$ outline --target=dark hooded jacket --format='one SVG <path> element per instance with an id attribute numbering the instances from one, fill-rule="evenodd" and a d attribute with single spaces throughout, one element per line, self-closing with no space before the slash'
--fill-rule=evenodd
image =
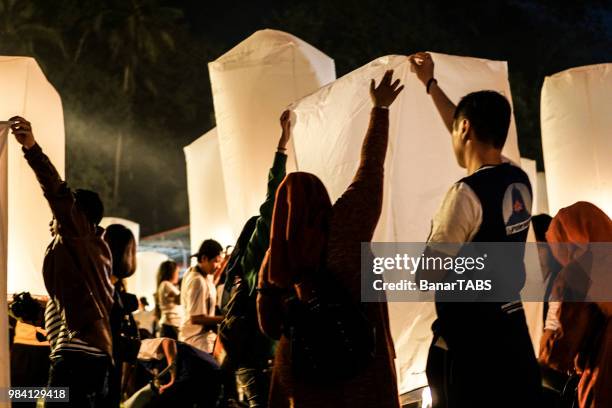
<path id="1" fill-rule="evenodd" d="M 76 337 L 112 356 L 112 344 L 109 315 L 113 302 L 113 287 L 110 280 L 111 268 L 111 255 L 108 246 L 101 238 L 101 229 L 93 226 L 85 214 L 76 204 L 74 193 L 62 179 L 53 165 L 37 143 L 29 149 L 24 149 L 25 157 L 36 176 L 58 224 L 58 233 L 47 248 L 43 265 L 43 275 L 46 288 L 50 296 L 56 301 L 60 314 L 65 317 L 67 327 Z"/>

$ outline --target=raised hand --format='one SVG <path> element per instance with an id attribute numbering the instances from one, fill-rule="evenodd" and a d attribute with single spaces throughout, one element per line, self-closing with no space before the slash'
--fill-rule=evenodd
<path id="1" fill-rule="evenodd" d="M 430 54 L 425 52 L 420 52 L 410 55 L 408 58 L 413 70 L 416 74 L 419 80 L 426 86 L 430 79 L 434 77 L 434 63 L 432 58 Z"/>
<path id="2" fill-rule="evenodd" d="M 31 125 L 27 120 L 19 116 L 15 116 L 9 120 L 14 123 L 11 126 L 12 133 L 15 135 L 17 141 L 24 147 L 28 149 L 35 145 L 36 142 L 33 135 Z"/>
<path id="3" fill-rule="evenodd" d="M 393 76 L 393 70 L 387 70 L 377 88 L 375 85 L 375 80 L 371 79 L 370 90 L 370 94 L 373 102 L 376 107 L 384 107 L 388 108 L 395 100 L 404 87 L 402 84 L 400 87 L 400 81 L 398 78 L 395 82 L 391 83 Z"/>
<path id="4" fill-rule="evenodd" d="M 291 114 L 291 110 L 285 110 L 282 114 L 280 118 L 280 122 L 282 130 L 281 136 L 279 140 L 278 147 L 279 150 L 286 150 L 286 147 L 290 139 L 291 135 L 291 119 L 290 121 Z"/>

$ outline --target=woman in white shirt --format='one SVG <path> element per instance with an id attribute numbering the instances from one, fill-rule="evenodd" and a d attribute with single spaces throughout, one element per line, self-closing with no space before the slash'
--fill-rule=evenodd
<path id="1" fill-rule="evenodd" d="M 180 303 L 180 292 L 178 287 L 179 275 L 179 268 L 175 261 L 169 260 L 161 263 L 158 271 L 157 280 L 158 286 L 156 300 L 161 316 L 160 323 L 161 327 L 160 332 L 160 337 L 165 337 L 178 340 L 178 332 L 182 317 L 182 309 Z"/>

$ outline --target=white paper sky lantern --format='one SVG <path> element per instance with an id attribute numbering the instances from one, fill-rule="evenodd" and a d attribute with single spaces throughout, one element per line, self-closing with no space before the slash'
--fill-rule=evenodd
<path id="1" fill-rule="evenodd" d="M 248 218 L 256 214 L 261 202 L 265 199 L 267 173 L 272 162 L 273 155 L 280 133 L 279 118 L 282 112 L 290 103 L 311 93 L 335 79 L 335 67 L 332 59 L 300 39 L 284 32 L 272 30 L 262 30 L 255 33 L 209 65 L 210 74 L 229 213 L 235 235 L 237 235 Z M 291 152 L 287 170 L 292 171 L 295 167 Z"/>
<path id="2" fill-rule="evenodd" d="M 385 192 L 383 213 L 375 235 L 376 241 L 405 242 L 422 242 L 426 240 L 430 227 L 430 221 L 450 186 L 467 174 L 456 163 L 449 135 L 430 97 L 411 70 L 406 56 L 384 56 L 344 76 L 333 83 L 295 103 L 292 108 L 297 118 L 292 131 L 298 169 L 319 175 L 334 201 L 348 186 L 358 166 L 362 142 L 368 125 L 371 103 L 369 93 L 370 78 L 380 80 L 387 69 L 395 69 L 394 78 L 400 78 L 406 87 L 390 109 L 390 142 L 385 171 Z M 433 303 L 390 303 L 391 326 L 398 358 L 396 362 L 400 376 L 400 394 L 426 385 L 425 366 L 431 335 L 430 326 L 436 316 Z M 462 96 L 473 91 L 489 89 L 502 93 L 511 101 L 506 62 L 433 54 L 436 67 L 436 78 L 451 100 L 457 103 Z M 504 154 L 517 164 L 520 160 L 515 123 L 513 117 Z"/>
<path id="3" fill-rule="evenodd" d="M 546 176 L 545 172 L 537 172 L 538 197 L 537 198 L 538 205 L 536 214 L 541 214 L 543 213 L 548 214 L 550 213 L 549 209 L 547 187 L 547 183 Z"/>
<path id="4" fill-rule="evenodd" d="M 208 132 L 184 148 L 187 172 L 187 181 L 189 204 L 191 254 L 196 253 L 203 240 L 210 238 L 217 240 L 223 245 L 233 245 L 237 236 L 232 232 L 231 224 L 229 220 L 221 158 L 219 150 L 219 142 L 215 128 Z"/>
<path id="5" fill-rule="evenodd" d="M 394 78 L 400 78 L 406 87 L 391 107 L 390 126 L 390 145 L 386 161 L 385 194 L 385 208 L 375 239 L 382 241 L 409 242 L 426 240 L 430 226 L 430 220 L 450 186 L 466 174 L 456 163 L 449 134 L 440 118 L 432 100 L 411 70 L 406 56 L 384 56 L 344 76 L 328 86 L 296 103 L 292 108 L 297 117 L 293 137 L 298 168 L 318 175 L 328 188 L 332 200 L 336 200 L 349 184 L 358 166 L 361 146 L 369 121 L 369 115 L 372 105 L 369 94 L 369 82 L 372 77 L 379 81 L 387 69 L 395 69 Z M 434 53 L 436 77 L 450 99 L 457 103 L 462 96 L 473 91 L 489 89 L 502 93 L 511 101 L 506 62 L 453 56 Z M 516 163 L 520 161 L 515 124 L 513 117 L 504 151 L 504 155 Z"/>
<path id="6" fill-rule="evenodd" d="M 548 194 L 548 203 L 552 215 L 556 214 L 558 210 L 579 201 L 589 201 L 598 206 L 610 216 L 612 215 L 612 63 L 569 69 L 546 78 L 542 89 L 541 100 L 541 122 L 542 142 Z"/>
<path id="7" fill-rule="evenodd" d="M 51 212 L 33 172 L 23 157 L 21 147 L 9 132 L 0 132 L 0 295 L 0 310 L 6 311 L 6 293 L 28 291 L 34 294 L 47 294 L 41 273 L 45 250 L 50 241 L 49 223 L 52 217 Z M 60 96 L 49 82 L 34 59 L 25 57 L 2 57 L 0 59 L 0 87 L 4 96 L 0 101 L 0 121 L 5 121 L 16 115 L 23 116 L 31 122 L 36 139 L 63 177 L 64 170 L 64 137 L 63 114 Z M 7 313 L 0 313 L 0 388 L 8 387 L 8 372 Z"/>
<path id="8" fill-rule="evenodd" d="M 532 190 L 532 214 L 534 215 L 539 213 L 538 208 L 539 208 L 539 204 L 538 200 L 539 196 L 539 185 L 537 175 L 537 165 L 535 160 L 530 159 L 521 157 L 520 160 L 520 165 L 523 170 L 528 176 L 531 184 Z"/>
<path id="9" fill-rule="evenodd" d="M 137 252 L 137 268 L 134 274 L 127 279 L 126 287 L 128 292 L 135 294 L 138 298 L 142 297 L 146 297 L 150 305 L 155 305 L 154 295 L 157 289 L 157 275 L 158 269 L 161 263 L 169 259 L 167 255 L 158 252 L 148 251 Z"/>
<path id="10" fill-rule="evenodd" d="M 520 161 L 521 167 L 528 175 L 532 186 L 533 197 L 532 206 L 532 215 L 548 213 L 548 203 L 546 187 L 546 178 L 544 172 L 537 172 L 537 164 L 535 160 L 521 157 Z"/>

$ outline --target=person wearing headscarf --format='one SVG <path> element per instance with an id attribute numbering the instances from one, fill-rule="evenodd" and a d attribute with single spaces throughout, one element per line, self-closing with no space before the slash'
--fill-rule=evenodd
<path id="1" fill-rule="evenodd" d="M 370 92 L 374 105 L 371 113 L 370 124 L 363 143 L 360 164 L 352 182 L 344 193 L 333 205 L 322 182 L 313 174 L 298 172 L 289 174 L 278 188 L 272 220 L 270 247 L 260 270 L 257 301 L 259 323 L 264 333 L 273 338 L 280 339 L 276 351 L 270 390 L 269 406 L 274 408 L 293 407 L 362 407 L 399 408 L 394 360 L 395 355 L 389 327 L 388 311 L 386 302 L 360 304 L 361 273 L 361 243 L 371 240 L 382 210 L 384 163 L 388 143 L 389 107 L 403 88 L 398 80 L 392 84 L 393 71 L 387 71 L 378 87 L 371 81 Z M 363 307 L 364 313 L 376 329 L 376 354 L 367 367 L 349 378 L 328 383 L 312 383 L 296 377 L 292 367 L 290 342 L 283 330 L 286 313 L 282 292 L 294 290 L 300 299 L 307 299 L 313 288 L 309 286 L 313 276 L 323 266 L 324 276 L 340 284 L 347 292 L 354 303 Z"/>
<path id="2" fill-rule="evenodd" d="M 546 233 L 546 238 L 556 259 L 563 267 L 554 283 L 543 336 L 540 347 L 540 363 L 546 367 L 579 377 L 577 388 L 577 399 L 579 408 L 612 407 L 612 302 L 606 301 L 605 292 L 610 293 L 609 277 L 610 271 L 609 267 L 611 259 L 602 243 L 612 242 L 612 220 L 601 210 L 589 202 L 578 202 L 568 207 L 561 209 L 552 221 Z"/>
<path id="3" fill-rule="evenodd" d="M 539 214 L 532 217 L 531 221 L 537 245 L 538 254 L 541 268 L 542 268 L 542 275 L 543 279 L 548 280 L 548 284 L 545 290 L 544 297 L 544 309 L 542 317 L 545 321 L 548 309 L 548 302 L 552 290 L 552 286 L 561 268 L 561 266 L 553 255 L 547 242 L 546 237 L 546 233 L 552 221 L 552 217 L 547 214 Z"/>

